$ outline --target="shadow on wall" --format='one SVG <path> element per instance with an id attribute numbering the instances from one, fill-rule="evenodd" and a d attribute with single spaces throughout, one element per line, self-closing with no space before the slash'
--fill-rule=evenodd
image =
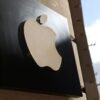
<path id="1" fill-rule="evenodd" d="M 72 98 L 68 97 L 70 98 L 64 96 L 60 96 L 48 95 L 42 94 L 30 93 L 26 92 L 12 91 L 4 90 L 0 90 L 0 100 L 42 100 L 40 99 L 45 100 L 87 100 L 86 97 L 85 93 L 84 95 L 83 93 L 83 97 L 79 98 Z"/>
<path id="2" fill-rule="evenodd" d="M 58 100 L 56 99 L 63 100 L 74 100 L 72 99 L 68 99 L 67 97 L 53 96 L 46 95 L 40 94 L 27 93 L 23 92 L 13 91 L 4 90 L 0 90 L 0 100 L 42 100 L 40 99 L 45 100 Z"/>
<path id="3" fill-rule="evenodd" d="M 98 86 L 99 96 L 100 99 L 100 86 Z"/>

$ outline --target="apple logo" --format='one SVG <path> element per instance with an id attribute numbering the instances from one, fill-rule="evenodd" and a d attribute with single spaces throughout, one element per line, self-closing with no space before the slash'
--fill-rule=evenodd
<path id="1" fill-rule="evenodd" d="M 56 43 L 56 33 L 52 32 L 54 31 L 48 27 L 42 25 L 45 24 L 47 20 L 47 16 L 46 15 L 42 15 L 38 17 L 37 20 L 37 21 L 31 18 L 26 21 L 24 25 L 24 35 L 27 46 L 33 58 L 39 67 L 43 67 L 47 66 L 51 68 L 52 70 L 57 71 L 59 70 L 61 65 L 62 59 L 62 58 L 57 51 L 55 43 Z"/>

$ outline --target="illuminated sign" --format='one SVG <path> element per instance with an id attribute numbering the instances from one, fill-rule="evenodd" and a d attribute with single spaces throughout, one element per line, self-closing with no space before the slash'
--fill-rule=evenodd
<path id="1" fill-rule="evenodd" d="M 4 0 L 0 0 L 0 88 L 13 89 L 23 90 L 48 93 L 62 95 L 72 95 L 81 96 L 81 89 L 78 76 L 75 60 L 72 45 L 68 28 L 68 23 L 66 18 L 57 13 L 45 6 L 41 4 L 34 0 Z"/>

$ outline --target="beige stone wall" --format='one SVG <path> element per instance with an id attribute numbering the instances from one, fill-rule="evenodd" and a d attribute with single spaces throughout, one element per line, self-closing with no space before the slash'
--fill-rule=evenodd
<path id="1" fill-rule="evenodd" d="M 76 37 L 75 40 L 76 41 L 79 55 L 81 67 L 84 81 L 86 91 L 87 99 L 90 100 L 99 100 L 99 97 L 97 89 L 95 77 L 94 70 L 93 68 L 91 59 L 88 46 L 87 41 L 87 40 L 84 28 L 83 20 L 82 11 L 81 0 L 68 0 L 69 2 L 71 15 L 73 23 L 74 30 L 75 36 Z"/>
<path id="2" fill-rule="evenodd" d="M 4 90 L 0 90 L 0 100 L 86 100 L 85 94 L 82 95 L 85 95 L 81 98 L 72 98 L 61 96 L 48 95 L 40 94 L 32 93 L 24 92 L 12 91 Z"/>

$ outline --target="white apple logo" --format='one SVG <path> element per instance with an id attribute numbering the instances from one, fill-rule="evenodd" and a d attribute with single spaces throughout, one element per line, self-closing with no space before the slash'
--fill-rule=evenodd
<path id="1" fill-rule="evenodd" d="M 55 71 L 59 70 L 61 65 L 62 59 L 62 58 L 57 51 L 55 43 L 56 41 L 56 35 L 53 31 L 53 30 L 48 27 L 46 27 L 42 25 L 40 25 L 41 24 L 45 23 L 47 21 L 47 17 L 43 16 L 41 16 L 40 21 L 40 24 L 36 21 L 33 19 L 32 18 L 27 20 L 24 25 L 24 35 L 26 43 L 31 54 L 36 63 L 41 67 L 43 67 L 47 66 L 54 70 Z"/>

